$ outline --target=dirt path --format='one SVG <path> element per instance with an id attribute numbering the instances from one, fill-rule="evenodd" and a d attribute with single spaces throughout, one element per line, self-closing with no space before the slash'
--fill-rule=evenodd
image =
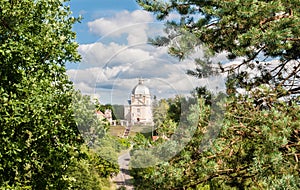
<path id="1" fill-rule="evenodd" d="M 119 156 L 118 161 L 118 162 L 120 166 L 120 171 L 118 175 L 113 178 L 113 180 L 117 187 L 117 189 L 121 187 L 122 186 L 126 187 L 127 190 L 132 190 L 134 189 L 132 185 L 131 184 L 132 177 L 130 175 L 129 170 L 129 166 L 130 156 L 129 151 L 127 151 L 125 152 Z"/>

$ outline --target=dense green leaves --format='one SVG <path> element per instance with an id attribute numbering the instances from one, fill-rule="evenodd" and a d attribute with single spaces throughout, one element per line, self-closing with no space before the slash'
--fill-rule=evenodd
<path id="1" fill-rule="evenodd" d="M 72 17 L 70 9 L 66 0 L 2 0 L 0 7 L 0 135 L 0 189 L 100 189 L 105 188 L 110 190 L 110 182 L 108 178 L 119 170 L 116 157 L 121 146 L 117 145 L 117 141 L 106 135 L 107 125 L 96 117 L 96 105 L 92 103 L 90 98 L 74 91 L 73 86 L 66 74 L 65 63 L 70 62 L 76 62 L 81 59 L 77 51 L 78 45 L 75 41 L 75 34 L 72 30 L 72 25 L 81 19 Z"/>
<path id="2" fill-rule="evenodd" d="M 0 62 L 1 68 L 0 77 L 0 132 L 1 149 L 0 154 L 0 182 L 6 189 L 8 186 L 35 189 L 48 189 L 67 188 L 68 184 L 62 176 L 74 157 L 71 152 L 77 152 L 79 145 L 83 142 L 74 119 L 74 114 L 72 105 L 73 97 L 73 88 L 65 73 L 64 64 L 68 61 L 79 61 L 79 56 L 76 50 L 78 46 L 75 42 L 75 33 L 71 30 L 72 24 L 79 20 L 69 16 L 71 12 L 64 2 L 59 0 L 47 1 L 40 0 L 36 1 L 2 0 L 0 7 Z"/>
<path id="3" fill-rule="evenodd" d="M 273 56 L 285 56 L 283 50 L 289 50 L 293 45 L 297 45 L 297 41 L 299 36 L 299 28 L 295 27 L 299 21 L 299 13 L 297 9 L 300 5 L 298 1 L 283 1 L 279 0 L 270 2 L 262 0 L 252 1 L 254 0 L 240 1 L 227 1 L 223 2 L 217 1 L 184 1 L 180 0 L 168 1 L 163 1 L 141 0 L 140 5 L 149 11 L 157 13 L 159 19 L 165 19 L 165 16 L 175 11 L 179 13 L 182 17 L 181 22 L 176 25 L 198 37 L 200 41 L 206 43 L 209 47 L 218 52 L 225 50 L 238 56 L 240 56 L 255 55 L 260 48 L 267 54 Z M 297 55 L 291 55 L 290 59 L 297 59 Z"/>
<path id="4" fill-rule="evenodd" d="M 237 0 L 227 1 L 211 0 L 213 1 L 199 0 L 171 0 L 167 1 L 145 0 L 136 0 L 144 9 L 155 13 L 160 20 L 166 20 L 165 36 L 151 40 L 152 44 L 160 46 L 165 45 L 169 47 L 169 53 L 180 58 L 186 58 L 189 54 L 197 49 L 205 47 L 212 53 L 226 53 L 228 58 L 232 60 L 239 58 L 244 60 L 233 66 L 211 69 L 210 60 L 204 59 L 202 61 L 197 60 L 198 66 L 195 72 L 190 72 L 190 74 L 202 76 L 209 75 L 214 75 L 217 71 L 237 75 L 237 84 L 251 88 L 257 87 L 262 83 L 271 85 L 276 89 L 283 88 L 292 94 L 299 94 L 300 88 L 299 74 L 300 70 L 299 62 L 300 32 L 299 21 L 300 23 L 299 1 L 295 0 L 291 0 L 287 1 L 283 0 L 270 1 L 262 0 L 249 0 L 241 1 Z M 182 17 L 177 20 L 168 20 L 168 14 L 178 13 Z M 270 65 L 266 65 L 265 60 L 277 59 L 281 62 L 275 62 Z"/>
<path id="5" fill-rule="evenodd" d="M 19 183 L 24 183 L 37 188 L 44 188 L 52 185 L 56 186 L 60 183 L 61 177 L 71 158 L 69 152 L 76 151 L 76 146 L 82 142 L 74 119 L 72 105 L 72 91 L 67 81 L 65 83 L 63 92 L 60 88 L 54 88 L 48 79 L 35 80 L 35 78 L 23 77 L 22 81 L 12 86 L 17 89 L 13 91 L 5 91 L 1 89 L 1 121 L 1 136 L 0 140 L 3 145 L 1 148 L 1 168 L 2 172 L 1 181 L 4 182 L 8 181 L 12 184 Z"/>
<path id="6" fill-rule="evenodd" d="M 119 171 L 118 165 L 102 158 L 101 153 L 94 151 L 96 150 L 89 149 L 85 146 L 81 146 L 81 155 L 78 159 L 74 159 L 68 168 L 65 174 L 65 178 L 70 184 L 70 189 L 94 190 L 105 189 L 111 189 L 111 183 L 109 177 L 114 173 L 118 173 Z"/>
<path id="7" fill-rule="evenodd" d="M 265 97 L 271 97 L 273 92 L 265 91 L 252 93 L 252 97 L 248 97 L 246 102 L 245 97 L 231 98 L 226 104 L 226 110 L 218 136 L 214 136 L 210 134 L 212 128 L 217 127 L 210 121 L 211 113 L 211 109 L 209 105 L 205 105 L 205 101 L 202 98 L 199 103 L 199 122 L 198 127 L 193 137 L 183 150 L 171 159 L 154 166 L 146 168 L 134 168 L 131 175 L 135 176 L 137 189 L 249 189 L 298 189 L 300 180 L 299 175 L 299 155 L 300 151 L 299 146 L 299 129 L 300 125 L 299 120 L 299 105 L 294 104 L 290 105 L 284 102 L 276 103 L 271 109 L 262 109 L 255 104 L 255 99 L 263 93 Z M 158 156 L 165 152 L 162 150 L 153 155 Z M 152 158 L 146 155 L 147 159 Z M 173 147 L 169 145 L 169 150 Z"/>
<path id="8" fill-rule="evenodd" d="M 193 136 L 181 152 L 169 160 L 161 162 L 156 166 L 134 169 L 132 173 L 136 180 L 136 189 L 300 189 L 299 164 L 300 152 L 299 145 L 300 141 L 299 104 L 299 74 L 300 70 L 299 57 L 300 17 L 299 1 L 291 0 L 286 1 L 280 0 L 271 1 L 261 0 L 232 0 L 228 1 L 210 0 L 171 0 L 167 1 L 147 0 L 136 0 L 144 9 L 155 13 L 160 20 L 166 20 L 165 36 L 161 36 L 151 40 L 152 44 L 159 46 L 169 46 L 169 53 L 182 59 L 199 49 L 204 49 L 204 58 L 195 59 L 197 66 L 195 70 L 189 70 L 188 74 L 201 78 L 226 72 L 227 100 L 223 104 L 227 110 L 219 112 L 214 99 L 222 99 L 223 95 L 217 98 L 211 93 L 207 92 L 205 88 L 199 87 L 195 89 L 194 94 L 200 97 L 198 114 L 190 113 L 188 118 L 198 118 L 198 127 Z M 216 53 L 226 53 L 229 60 L 242 59 L 242 61 L 227 65 L 213 63 L 210 57 Z M 170 142 L 169 149 L 158 152 L 155 156 L 163 155 L 166 151 L 171 151 L 173 147 Z M 173 20 L 168 20 L 173 13 L 180 15 L 181 19 Z M 224 114 L 222 122 L 211 118 L 217 117 Z M 237 88 L 246 90 L 241 94 L 237 93 Z"/>

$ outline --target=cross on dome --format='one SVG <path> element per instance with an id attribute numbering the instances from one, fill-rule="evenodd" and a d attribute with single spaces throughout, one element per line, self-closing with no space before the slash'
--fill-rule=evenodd
<path id="1" fill-rule="evenodd" d="M 143 84 L 144 83 L 144 79 L 140 78 L 139 79 L 139 83 L 137 84 Z"/>
<path id="2" fill-rule="evenodd" d="M 132 93 L 133 94 L 137 95 L 135 94 L 146 95 L 150 95 L 150 91 L 148 87 L 144 85 L 144 79 L 141 79 L 140 77 L 138 84 L 133 88 Z"/>

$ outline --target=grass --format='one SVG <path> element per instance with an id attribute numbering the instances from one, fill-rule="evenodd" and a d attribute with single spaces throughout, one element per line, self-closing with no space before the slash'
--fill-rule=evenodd
<path id="1" fill-rule="evenodd" d="M 126 127 L 124 126 L 117 125 L 115 126 L 110 126 L 109 130 L 108 131 L 109 134 L 113 136 L 120 137 L 122 137 Z M 131 130 L 129 134 L 130 138 L 131 137 L 135 136 L 136 132 L 136 131 Z"/>
<path id="2" fill-rule="evenodd" d="M 153 128 L 152 126 L 148 125 L 134 125 L 133 127 L 132 125 L 129 135 L 130 137 L 134 137 L 136 133 L 150 134 L 151 135 Z M 110 126 L 108 133 L 113 136 L 120 137 L 122 137 L 126 127 L 125 126 L 117 125 L 115 126 Z"/>

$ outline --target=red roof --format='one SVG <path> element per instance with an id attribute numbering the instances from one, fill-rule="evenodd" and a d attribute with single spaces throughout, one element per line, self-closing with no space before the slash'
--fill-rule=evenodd
<path id="1" fill-rule="evenodd" d="M 158 136 L 152 136 L 152 140 L 155 141 L 160 137 Z"/>

